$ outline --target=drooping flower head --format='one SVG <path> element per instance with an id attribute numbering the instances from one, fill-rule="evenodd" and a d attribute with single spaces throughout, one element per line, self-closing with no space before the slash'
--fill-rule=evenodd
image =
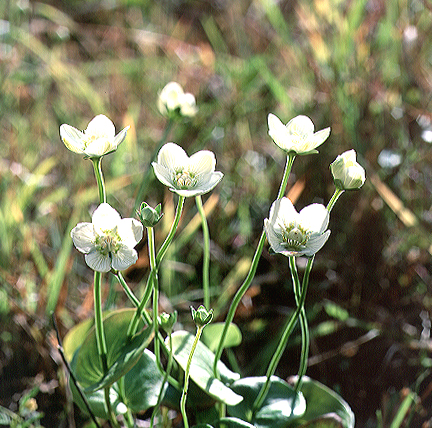
<path id="1" fill-rule="evenodd" d="M 219 182 L 224 175 L 220 172 L 215 170 L 216 160 L 213 152 L 205 150 L 195 153 L 190 158 L 181 147 L 174 143 L 167 143 L 160 150 L 157 158 L 157 162 L 152 163 L 155 174 L 159 181 L 170 188 L 170 190 L 181 196 L 187 197 L 201 195 L 206 193 L 213 189 Z"/>
<path id="2" fill-rule="evenodd" d="M 130 218 L 122 219 L 116 210 L 106 203 L 101 203 L 92 216 L 92 223 L 84 222 L 77 225 L 71 232 L 71 236 L 75 246 L 79 251 L 85 254 L 85 260 L 88 266 L 96 271 L 103 272 L 108 272 L 112 268 L 117 271 L 124 270 L 136 262 L 138 258 L 138 254 L 134 248 L 142 238 L 143 234 L 143 226 L 137 220 Z"/>
<path id="3" fill-rule="evenodd" d="M 330 134 L 330 128 L 326 128 L 317 132 L 314 132 L 314 124 L 308 116 L 301 115 L 291 119 L 285 126 L 278 117 L 270 113 L 268 117 L 269 134 L 270 136 L 278 146 L 289 154 L 303 155 L 313 153 L 317 153 L 316 147 L 320 146 L 328 137 Z"/>
<path id="4" fill-rule="evenodd" d="M 115 136 L 115 128 L 113 123 L 110 119 L 103 115 L 98 115 L 90 121 L 85 131 L 81 131 L 67 124 L 60 125 L 60 137 L 67 148 L 75 153 L 82 154 L 90 158 L 98 158 L 115 151 L 120 143 L 125 139 L 127 131 L 129 127 L 125 128 Z"/>
<path id="5" fill-rule="evenodd" d="M 264 219 L 264 226 L 268 242 L 274 252 L 283 254 L 286 256 L 312 256 L 324 245 L 330 234 L 330 230 L 327 230 L 329 219 L 329 213 L 323 204 L 312 204 L 304 208 L 298 213 L 295 209 L 291 201 L 287 198 L 282 198 L 275 201 L 272 205 L 270 210 L 269 219 Z"/>
<path id="6" fill-rule="evenodd" d="M 184 92 L 182 87 L 176 82 L 169 82 L 162 90 L 158 99 L 158 108 L 162 115 L 169 117 L 175 117 L 179 115 L 185 117 L 194 117 L 198 111 L 195 98 L 193 94 Z"/>
<path id="7" fill-rule="evenodd" d="M 350 190 L 359 189 L 364 183 L 366 178 L 364 169 L 356 160 L 356 153 L 354 149 L 347 151 L 337 157 L 330 167 L 336 187 L 342 190 Z"/>

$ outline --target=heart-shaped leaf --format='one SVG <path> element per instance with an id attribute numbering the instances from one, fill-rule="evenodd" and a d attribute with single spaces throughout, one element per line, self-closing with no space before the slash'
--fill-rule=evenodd
<path id="1" fill-rule="evenodd" d="M 110 385 L 128 372 L 139 359 L 153 337 L 152 329 L 144 326 L 141 321 L 141 326 L 142 330 L 130 339 L 126 335 L 127 328 L 135 312 L 132 308 L 110 312 L 103 320 L 107 349 L 107 363 L 108 369 L 106 373 L 104 372 L 98 352 L 94 326 L 89 330 L 85 339 L 81 346 L 78 348 L 73 357 L 71 367 L 77 379 L 86 392 L 91 392 Z"/>
<path id="2" fill-rule="evenodd" d="M 241 401 L 242 397 L 235 393 L 223 383 L 213 376 L 213 368 L 214 354 L 202 343 L 198 342 L 193 357 L 190 370 L 190 377 L 197 385 L 209 395 L 215 399 L 230 405 L 235 405 Z M 178 364 L 185 370 L 194 339 L 193 335 L 185 331 L 178 331 L 172 334 L 173 355 Z M 224 382 L 231 382 L 241 376 L 231 371 L 220 361 L 217 368 Z M 169 341 L 167 340 L 167 346 L 169 346 Z"/>
<path id="3" fill-rule="evenodd" d="M 307 405 L 305 414 L 295 423 L 294 427 L 323 428 L 354 428 L 355 422 L 354 414 L 349 406 L 339 395 L 329 388 L 319 382 L 313 380 L 304 375 L 301 390 L 306 400 Z"/>
<path id="4" fill-rule="evenodd" d="M 218 346 L 225 324 L 226 323 L 212 323 L 207 325 L 202 334 L 202 340 L 205 345 L 213 352 L 215 352 Z M 239 345 L 242 340 L 242 335 L 240 330 L 237 325 L 231 323 L 228 328 L 224 343 L 224 348 L 234 347 Z"/>
<path id="5" fill-rule="evenodd" d="M 234 391 L 243 396 L 243 401 L 236 405 L 227 407 L 228 414 L 250 423 L 257 428 L 281 428 L 286 426 L 293 421 L 303 415 L 306 409 L 306 403 L 302 393 L 296 394 L 293 388 L 281 379 L 274 376 L 271 379 L 270 387 L 266 397 L 260 409 L 253 416 L 253 407 L 255 400 L 266 380 L 266 377 L 255 377 L 243 378 L 233 383 L 231 387 Z"/>

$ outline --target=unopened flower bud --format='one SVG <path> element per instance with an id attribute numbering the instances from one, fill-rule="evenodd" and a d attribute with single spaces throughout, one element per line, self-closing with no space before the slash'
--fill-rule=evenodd
<path id="1" fill-rule="evenodd" d="M 158 204 L 154 209 L 145 202 L 142 203 L 138 212 L 137 211 L 138 216 L 142 223 L 146 227 L 153 227 L 159 222 L 163 215 L 161 212 L 161 204 Z"/>
<path id="2" fill-rule="evenodd" d="M 193 320 L 198 328 L 201 328 L 205 326 L 211 322 L 213 318 L 213 310 L 207 311 L 207 310 L 202 304 L 196 311 L 192 306 L 191 308 L 192 316 Z"/>
<path id="3" fill-rule="evenodd" d="M 168 333 L 172 331 L 174 325 L 177 321 L 177 317 L 178 315 L 177 311 L 172 312 L 174 313 L 169 314 L 164 312 L 159 315 L 158 320 L 160 327 Z"/>
<path id="4" fill-rule="evenodd" d="M 365 183 L 365 170 L 356 160 L 356 153 L 354 149 L 347 151 L 337 157 L 330 167 L 336 187 L 342 190 L 350 190 L 359 189 Z"/>

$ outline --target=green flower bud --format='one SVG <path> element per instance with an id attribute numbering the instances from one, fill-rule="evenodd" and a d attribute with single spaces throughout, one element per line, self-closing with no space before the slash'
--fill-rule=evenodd
<path id="1" fill-rule="evenodd" d="M 153 227 L 159 222 L 163 215 L 161 212 L 161 204 L 158 204 L 155 209 L 150 206 L 145 202 L 142 203 L 138 212 L 137 211 L 138 216 L 142 223 L 146 227 Z"/>
<path id="2" fill-rule="evenodd" d="M 334 179 L 335 185 L 338 189 L 345 190 L 351 190 L 358 189 L 365 183 L 365 171 L 363 167 L 357 163 L 355 150 L 350 150 L 338 156 L 334 162 L 330 166 L 331 171 Z"/>
<path id="3" fill-rule="evenodd" d="M 211 322 L 213 318 L 213 310 L 212 308 L 209 312 L 202 304 L 196 311 L 192 306 L 191 308 L 192 316 L 193 320 L 198 328 L 201 328 L 205 326 Z"/>
<path id="4" fill-rule="evenodd" d="M 159 315 L 158 320 L 160 327 L 168 333 L 172 331 L 174 325 L 177 321 L 178 314 L 177 311 L 172 312 L 174 313 L 169 314 L 164 312 Z"/>

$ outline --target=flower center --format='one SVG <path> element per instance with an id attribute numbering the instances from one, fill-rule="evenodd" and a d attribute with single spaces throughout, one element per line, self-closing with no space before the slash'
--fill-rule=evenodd
<path id="1" fill-rule="evenodd" d="M 117 231 L 117 226 L 115 229 L 103 231 L 104 235 L 98 235 L 96 238 L 95 244 L 98 250 L 101 254 L 105 256 L 109 254 L 113 254 L 117 253 L 120 248 L 121 243 L 121 239 Z"/>
<path id="2" fill-rule="evenodd" d="M 183 190 L 188 189 L 194 186 L 196 182 L 195 176 L 189 172 L 184 170 L 180 170 L 175 173 L 174 181 L 175 181 L 178 187 L 178 188 Z"/>
<path id="3" fill-rule="evenodd" d="M 309 239 L 311 232 L 306 230 L 300 225 L 293 223 L 281 225 L 282 233 L 283 245 L 289 250 L 293 250 L 297 251 L 305 248 Z"/>

